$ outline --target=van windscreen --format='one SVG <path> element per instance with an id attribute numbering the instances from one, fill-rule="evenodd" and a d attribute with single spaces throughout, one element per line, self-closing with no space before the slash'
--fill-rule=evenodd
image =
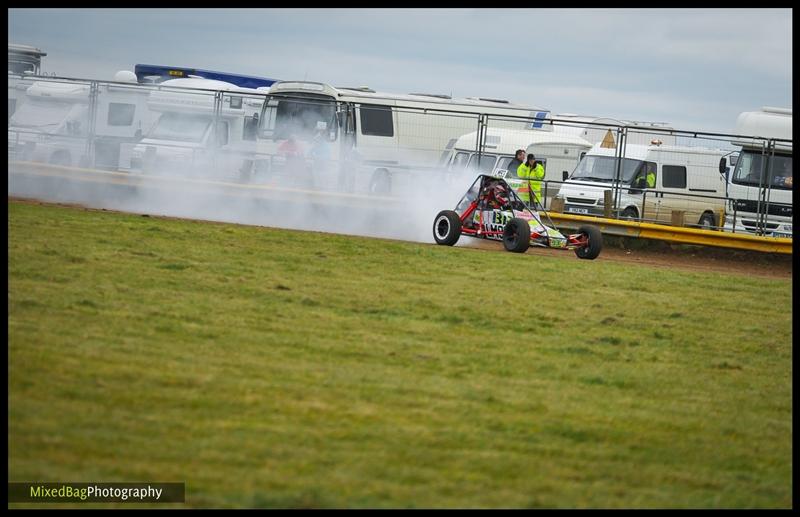
<path id="1" fill-rule="evenodd" d="M 618 158 L 607 156 L 600 156 L 586 155 L 579 163 L 572 175 L 570 179 L 575 180 L 609 182 L 613 182 L 618 173 L 622 183 L 630 183 L 642 167 L 644 162 L 640 160 L 636 160 L 627 158 L 623 158 L 619 172 L 617 172 L 617 166 Z"/>

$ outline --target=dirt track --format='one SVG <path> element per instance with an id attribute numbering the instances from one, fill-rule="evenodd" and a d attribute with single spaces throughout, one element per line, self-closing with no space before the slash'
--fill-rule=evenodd
<path id="1" fill-rule="evenodd" d="M 792 279 L 792 255 L 786 255 L 700 246 L 673 245 L 655 241 L 635 246 L 626 247 L 623 240 L 617 239 L 606 244 L 597 260 L 607 260 L 659 267 L 676 268 L 698 271 L 711 271 L 773 278 Z M 501 242 L 473 239 L 465 239 L 464 246 L 482 249 L 504 251 Z M 526 253 L 530 255 L 555 256 L 568 254 L 573 257 L 575 253 L 541 248 L 530 248 Z"/>

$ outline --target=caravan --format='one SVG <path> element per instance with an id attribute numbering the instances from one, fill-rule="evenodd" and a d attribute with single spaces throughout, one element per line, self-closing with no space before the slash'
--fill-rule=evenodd
<path id="1" fill-rule="evenodd" d="M 149 91 L 135 84 L 135 77 L 132 72 L 122 71 L 116 74 L 114 83 L 78 82 L 68 82 L 61 80 L 37 80 L 26 91 L 26 102 L 18 108 L 9 121 L 8 138 L 9 159 L 44 162 L 65 166 L 88 166 L 117 169 L 122 148 L 130 148 L 152 126 L 153 116 L 145 104 Z"/>
<path id="2" fill-rule="evenodd" d="M 260 122 L 260 137 L 271 144 L 273 156 L 279 146 L 293 136 L 301 149 L 309 149 L 314 138 L 323 132 L 331 147 L 330 159 L 340 164 L 340 173 L 348 176 L 343 182 L 347 190 L 363 188 L 374 193 L 389 193 L 394 184 L 414 170 L 429 170 L 436 165 L 444 148 L 451 147 L 460 136 L 479 127 L 481 121 L 495 127 L 541 130 L 548 112 L 539 108 L 512 104 L 504 100 L 477 98 L 455 99 L 447 95 L 421 94 L 392 94 L 376 92 L 368 88 L 335 88 L 324 83 L 292 81 L 281 81 L 271 86 L 269 101 L 264 105 Z M 272 164 L 261 160 L 260 166 L 269 170 Z M 361 170 L 364 175 L 349 175 L 352 170 Z"/>
<path id="3" fill-rule="evenodd" d="M 627 145 L 624 157 L 620 158 L 617 149 L 606 144 L 597 144 L 585 155 L 569 178 L 561 187 L 556 198 L 562 201 L 565 213 L 602 216 L 605 212 L 605 191 L 613 193 L 612 213 L 619 213 L 621 218 L 667 223 L 673 222 L 673 212 L 682 213 L 685 223 L 711 229 L 719 226 L 724 205 L 725 180 L 719 169 L 719 164 L 729 152 L 724 150 L 679 146 L 665 146 L 656 141 L 649 145 Z M 648 185 L 648 175 L 652 182 Z"/>
<path id="4" fill-rule="evenodd" d="M 740 138 L 731 143 L 741 148 L 735 167 L 728 177 L 728 203 L 725 230 L 779 237 L 792 237 L 792 113 L 792 109 L 764 107 L 759 111 L 741 113 L 737 120 L 735 134 L 751 136 L 753 138 Z"/>
<path id="5" fill-rule="evenodd" d="M 484 149 L 479 155 L 475 150 L 478 145 L 478 134 L 474 131 L 460 137 L 451 149 L 442 156 L 442 165 L 449 172 L 456 174 L 467 170 L 472 178 L 477 173 L 490 174 L 503 177 L 512 188 L 516 190 L 523 184 L 514 171 L 506 170 L 517 149 L 524 149 L 527 154 L 534 154 L 537 160 L 543 164 L 545 171 L 545 177 L 542 183 L 543 202 L 545 207 L 549 206 L 549 199 L 558 191 L 558 183 L 575 168 L 582 156 L 593 147 L 591 143 L 578 136 L 553 132 L 490 128 L 486 130 Z"/>
<path id="6" fill-rule="evenodd" d="M 129 161 L 120 167 L 125 170 L 201 175 L 214 171 L 224 175 L 240 169 L 245 158 L 255 152 L 258 113 L 263 103 L 264 90 L 237 87 L 227 82 L 200 78 L 182 78 L 163 81 L 157 90 L 152 91 L 147 102 L 149 109 L 159 115 L 157 123 L 133 149 Z"/>

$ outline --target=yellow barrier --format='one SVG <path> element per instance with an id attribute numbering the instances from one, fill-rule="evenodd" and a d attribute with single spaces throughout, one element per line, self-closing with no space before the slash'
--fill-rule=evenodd
<path id="1" fill-rule="evenodd" d="M 792 238 L 765 237 L 752 235 L 663 225 L 625 220 L 621 220 L 548 212 L 549 216 L 557 226 L 576 227 L 585 223 L 597 226 L 604 233 L 612 235 L 660 240 L 670 242 L 730 248 L 773 253 L 792 254 Z M 559 226 L 558 222 L 565 223 Z"/>

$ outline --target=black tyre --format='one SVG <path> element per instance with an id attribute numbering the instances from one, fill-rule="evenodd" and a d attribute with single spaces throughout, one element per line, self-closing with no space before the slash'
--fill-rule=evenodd
<path id="1" fill-rule="evenodd" d="M 592 260 L 598 257 L 602 248 L 602 234 L 598 228 L 586 225 L 588 226 L 582 226 L 578 229 L 578 233 L 586 236 L 588 240 L 587 246 L 575 249 L 574 251 L 578 258 Z"/>
<path id="2" fill-rule="evenodd" d="M 520 218 L 513 218 L 505 226 L 503 234 L 503 243 L 506 250 L 511 252 L 524 253 L 530 245 L 530 227 L 527 220 Z"/>
<path id="3" fill-rule="evenodd" d="M 716 230 L 716 223 L 714 215 L 710 213 L 704 213 L 701 217 L 699 221 L 700 228 L 706 230 Z"/>
<path id="4" fill-rule="evenodd" d="M 433 233 L 436 244 L 452 246 L 457 242 L 461 234 L 462 225 L 459 216 L 455 211 L 449 210 L 442 210 L 435 218 L 433 226 Z"/>
<path id="5" fill-rule="evenodd" d="M 620 216 L 620 219 L 631 220 L 635 221 L 639 219 L 638 213 L 636 209 L 632 207 L 625 208 Z"/>

